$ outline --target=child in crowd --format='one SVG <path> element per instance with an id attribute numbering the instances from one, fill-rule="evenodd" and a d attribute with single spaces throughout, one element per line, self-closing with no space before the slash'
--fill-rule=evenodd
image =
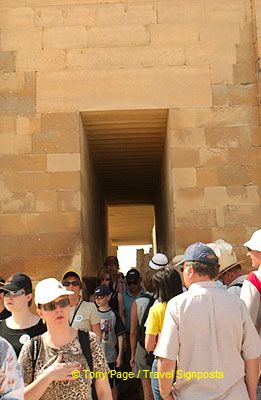
<path id="1" fill-rule="evenodd" d="M 109 286 L 103 285 L 99 285 L 95 290 L 94 295 L 96 304 L 98 308 L 98 312 L 101 320 L 102 342 L 103 347 L 105 354 L 110 370 L 114 370 L 120 367 L 122 363 L 123 351 L 123 336 L 126 330 L 124 325 L 120 317 L 117 312 L 110 308 L 109 303 L 111 296 L 111 290 Z M 110 379 L 110 384 L 112 391 L 113 396 L 113 400 L 117 400 L 118 396 L 118 392 L 117 383 L 115 377 Z"/>

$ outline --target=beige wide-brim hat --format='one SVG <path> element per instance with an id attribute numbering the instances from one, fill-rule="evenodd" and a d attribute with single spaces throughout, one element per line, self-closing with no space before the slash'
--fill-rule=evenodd
<path id="1" fill-rule="evenodd" d="M 221 256 L 219 258 L 219 266 L 220 264 L 219 271 L 219 275 L 221 275 L 228 271 L 234 267 L 243 263 L 247 261 L 246 260 L 242 260 L 238 261 L 237 258 L 234 253 L 230 254 L 221 254 Z"/>

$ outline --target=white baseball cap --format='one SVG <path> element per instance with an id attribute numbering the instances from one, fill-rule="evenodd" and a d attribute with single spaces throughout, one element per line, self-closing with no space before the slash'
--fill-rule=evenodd
<path id="1" fill-rule="evenodd" d="M 48 278 L 43 280 L 42 280 L 36 285 L 35 290 L 35 303 L 36 305 L 41 304 L 46 304 L 51 302 L 57 298 L 63 295 L 70 295 L 75 293 L 72 291 L 67 290 L 57 279 L 53 278 Z"/>
<path id="2" fill-rule="evenodd" d="M 253 233 L 249 241 L 245 242 L 243 246 L 247 247 L 252 250 L 261 252 L 261 229 L 259 229 Z"/>
<path id="3" fill-rule="evenodd" d="M 152 258 L 149 263 L 150 268 L 155 269 L 153 270 L 158 270 L 165 267 L 168 263 L 168 259 L 165 254 L 161 253 L 156 253 Z"/>

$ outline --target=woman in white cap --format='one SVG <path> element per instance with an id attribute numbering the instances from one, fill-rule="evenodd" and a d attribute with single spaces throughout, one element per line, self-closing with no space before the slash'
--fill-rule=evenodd
<path id="1" fill-rule="evenodd" d="M 45 320 L 47 327 L 47 332 L 41 336 L 38 351 L 32 351 L 32 344 L 35 339 L 29 342 L 24 345 L 20 354 L 19 361 L 22 367 L 25 386 L 25 398 L 28 400 L 53 400 L 57 399 L 69 400 L 73 399 L 88 400 L 92 400 L 91 386 L 92 382 L 91 371 L 95 377 L 95 389 L 97 394 L 98 400 L 112 400 L 112 397 L 107 375 L 108 367 L 105 358 L 99 339 L 93 332 L 89 332 L 89 343 L 92 362 L 92 367 L 88 364 L 86 355 L 84 355 L 80 337 L 80 331 L 69 325 L 69 296 L 74 293 L 68 290 L 59 282 L 53 278 L 49 278 L 41 281 L 36 285 L 35 292 L 35 302 L 37 307 L 37 311 L 41 318 Z"/>

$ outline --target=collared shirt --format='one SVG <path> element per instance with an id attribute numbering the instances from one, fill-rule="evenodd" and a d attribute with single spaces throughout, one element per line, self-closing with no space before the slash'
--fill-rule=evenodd
<path id="1" fill-rule="evenodd" d="M 3 399 L 24 400 L 24 384 L 21 371 L 14 351 L 12 347 L 5 339 L 0 337 L 0 398 Z"/>
<path id="2" fill-rule="evenodd" d="M 214 281 L 205 281 L 192 284 L 188 291 L 170 300 L 167 306 L 161 337 L 155 351 L 156 356 L 172 360 L 177 360 L 177 379 L 174 387 L 177 399 L 184 400 L 220 399 L 225 400 L 245 400 L 249 398 L 244 380 L 244 360 L 258 358 L 261 353 L 261 346 L 260 339 L 257 333 L 245 306 L 241 300 L 227 291 L 218 287 Z M 199 372 L 203 373 L 194 378 Z"/>
<path id="3" fill-rule="evenodd" d="M 125 320 L 126 332 L 130 332 L 131 313 L 131 308 L 133 301 L 137 299 L 142 296 L 145 292 L 143 288 L 141 288 L 140 293 L 139 292 L 138 296 L 133 296 L 129 290 L 127 290 L 122 293 L 123 295 L 124 304 Z"/>
<path id="4" fill-rule="evenodd" d="M 254 324 L 261 338 L 261 310 L 260 293 L 258 289 L 252 281 L 248 279 L 246 279 L 242 287 L 240 297 L 244 302 L 250 314 Z M 261 281 L 261 265 L 260 265 L 258 270 L 253 272 L 258 280 Z"/>
<path id="5" fill-rule="evenodd" d="M 247 276 L 248 275 L 241 275 L 235 279 L 228 285 L 227 290 L 231 293 L 233 293 L 237 295 L 238 296 L 240 296 L 241 290 L 244 282 Z M 240 285 L 242 286 L 239 286 Z"/>

